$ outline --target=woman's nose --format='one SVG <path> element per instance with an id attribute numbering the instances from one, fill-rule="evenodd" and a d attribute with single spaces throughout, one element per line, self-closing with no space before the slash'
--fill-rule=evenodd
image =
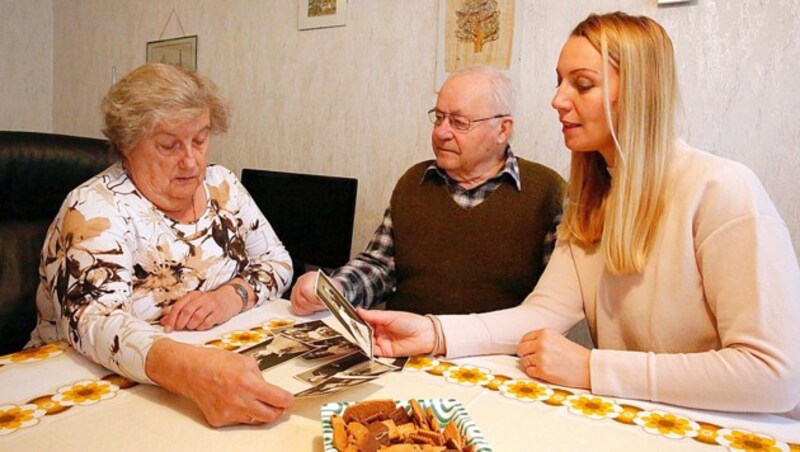
<path id="1" fill-rule="evenodd" d="M 563 85 L 559 85 L 551 101 L 551 106 L 558 111 L 565 110 L 569 108 L 569 102 L 568 97 L 565 92 Z"/>
<path id="2" fill-rule="evenodd" d="M 197 163 L 197 158 L 191 143 L 182 146 L 182 152 L 181 157 L 179 162 L 183 168 L 193 168 Z"/>

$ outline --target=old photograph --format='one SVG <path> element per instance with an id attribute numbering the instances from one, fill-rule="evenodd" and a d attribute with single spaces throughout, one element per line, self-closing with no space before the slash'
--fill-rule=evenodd
<path id="1" fill-rule="evenodd" d="M 311 350 L 311 347 L 289 337 L 279 335 L 248 349 L 240 353 L 252 356 L 257 360 L 260 371 L 265 370 L 286 362 L 299 356 Z"/>
<path id="2" fill-rule="evenodd" d="M 326 359 L 340 357 L 360 352 L 359 347 L 340 335 L 339 337 L 316 342 L 313 344 L 316 348 L 302 355 L 301 358 L 308 361 Z"/>

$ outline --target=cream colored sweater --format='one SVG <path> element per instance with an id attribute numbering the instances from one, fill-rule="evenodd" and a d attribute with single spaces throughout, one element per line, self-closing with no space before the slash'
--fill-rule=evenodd
<path id="1" fill-rule="evenodd" d="M 791 411 L 790 417 L 800 418 L 800 269 L 787 228 L 757 177 L 743 165 L 689 148 L 681 142 L 675 151 L 667 183 L 667 205 L 649 262 L 641 274 L 614 276 L 606 270 L 598 248 L 586 249 L 560 241 L 537 287 L 519 307 L 484 314 L 464 316 L 441 316 L 449 356 L 514 353 L 521 336 L 529 331 L 548 327 L 563 333 L 585 316 L 597 348 L 591 352 L 590 369 L 592 392 L 596 394 L 648 400 L 698 408 L 732 411 L 783 413 Z"/>

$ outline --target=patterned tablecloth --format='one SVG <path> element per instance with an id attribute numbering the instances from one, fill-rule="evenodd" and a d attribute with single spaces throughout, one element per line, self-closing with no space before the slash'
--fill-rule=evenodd
<path id="1" fill-rule="evenodd" d="M 417 399 L 453 398 L 462 403 L 494 451 L 539 450 L 665 450 L 800 451 L 800 422 L 772 415 L 748 415 L 701 411 L 633 400 L 615 399 L 527 379 L 512 356 L 488 356 L 446 361 L 425 356 L 412 358 L 402 372 L 386 374 L 377 380 L 332 396 L 299 400 L 291 413 L 270 426 L 243 426 L 214 429 L 207 426 L 200 412 L 188 401 L 156 387 L 136 384 L 89 362 L 65 344 L 59 343 L 0 357 L 0 450 L 129 450 L 271 450 L 292 451 L 323 450 L 319 407 L 329 402 L 361 400 L 370 398 Z M 175 340 L 234 350 L 260 342 L 275 328 L 297 321 L 325 318 L 325 313 L 301 319 L 292 316 L 284 299 L 246 313 L 207 332 L 173 332 Z"/>

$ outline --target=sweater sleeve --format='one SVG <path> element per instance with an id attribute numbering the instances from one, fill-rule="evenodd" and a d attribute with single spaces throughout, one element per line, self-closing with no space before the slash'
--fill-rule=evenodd
<path id="1" fill-rule="evenodd" d="M 145 374 L 145 362 L 148 351 L 155 341 L 165 336 L 161 330 L 134 316 L 131 307 L 131 297 L 134 248 L 129 240 L 127 220 L 98 189 L 76 190 L 68 196 L 48 233 L 42 253 L 42 275 L 47 283 L 38 290 L 47 290 L 62 308 L 62 314 L 58 317 L 62 330 L 67 332 L 67 340 L 77 351 L 103 366 L 139 382 L 153 383 Z"/>
<path id="2" fill-rule="evenodd" d="M 787 412 L 800 403 L 800 335 L 797 327 L 800 323 L 800 272 L 787 229 L 780 220 L 770 216 L 753 215 L 732 220 L 714 232 L 701 243 L 697 251 L 697 260 L 708 304 L 716 319 L 722 349 L 696 353 L 658 353 L 593 350 L 591 358 L 591 376 L 593 393 L 644 399 L 686 406 L 730 411 Z"/>
<path id="3" fill-rule="evenodd" d="M 579 283 L 569 245 L 564 242 L 559 241 L 543 274 L 533 292 L 517 307 L 488 313 L 459 316 L 450 315 L 440 316 L 445 337 L 448 357 L 501 353 L 508 354 L 516 353 L 517 345 L 523 335 L 530 331 L 545 328 L 553 329 L 563 334 L 583 318 L 584 312 Z"/>
<path id="4" fill-rule="evenodd" d="M 293 273 L 292 262 L 289 254 L 270 224 L 247 191 L 232 173 L 228 173 L 228 179 L 234 190 L 234 197 L 238 203 L 237 219 L 240 225 L 239 232 L 243 235 L 245 251 L 247 258 L 244 267 L 239 271 L 239 275 L 251 285 L 257 297 L 256 305 L 262 305 L 266 300 L 278 298 L 286 289 L 291 282 Z"/>
<path id="5" fill-rule="evenodd" d="M 333 272 L 332 277 L 341 283 L 344 290 L 344 295 L 353 305 L 367 309 L 385 300 L 395 289 L 397 282 L 395 263 L 393 224 L 391 209 L 387 208 L 384 214 L 383 220 L 376 230 L 373 238 L 369 243 L 366 249 L 346 264 Z"/>

